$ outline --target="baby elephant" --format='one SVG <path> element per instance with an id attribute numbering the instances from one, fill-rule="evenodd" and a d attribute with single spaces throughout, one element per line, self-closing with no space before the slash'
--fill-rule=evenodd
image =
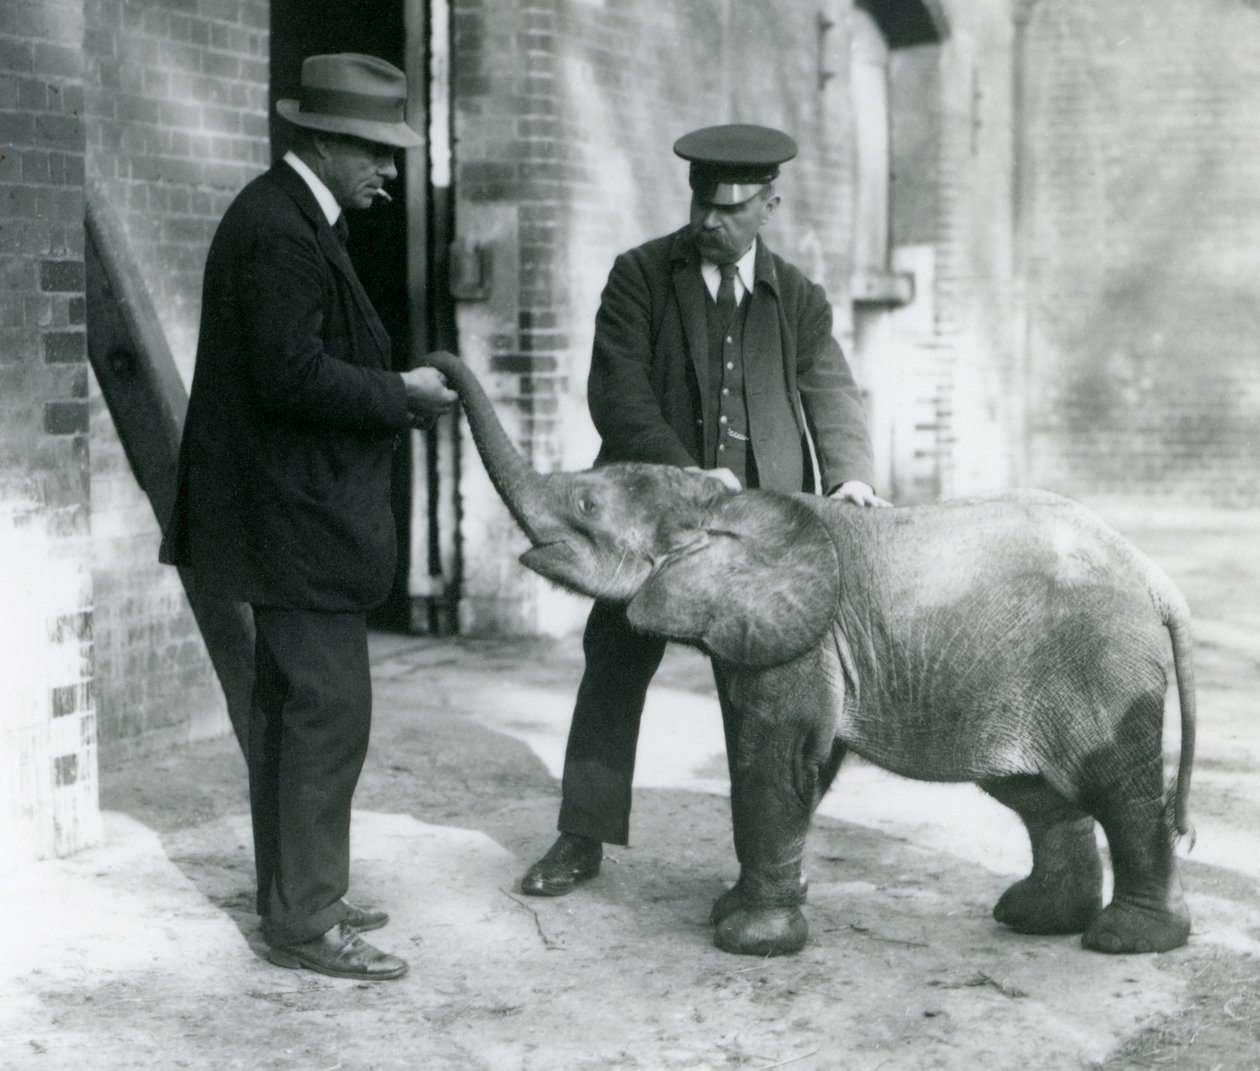
<path id="1" fill-rule="evenodd" d="M 537 474 L 517 455 L 472 376 L 457 362 L 439 365 L 458 388 L 488 473 L 533 544 L 522 563 L 569 590 L 624 603 L 635 627 L 703 648 L 713 657 L 731 744 L 731 800 L 740 878 L 712 907 L 718 947 L 760 956 L 796 952 L 808 938 L 801 906 L 800 864 L 811 815 L 849 750 L 899 775 L 931 781 L 975 783 L 1021 816 L 1032 842 L 1033 871 L 1002 894 L 993 915 L 1017 931 L 1038 934 L 1082 933 L 1085 947 L 1113 954 L 1161 951 L 1184 945 L 1191 929 L 1172 850 L 1176 833 L 1188 833 L 1187 803 L 1194 744 L 1194 693 L 1189 618 L 1185 600 L 1161 570 L 1085 508 L 1055 494 L 1026 490 L 910 508 L 865 510 L 815 496 L 729 491 L 709 477 L 661 465 L 615 464 L 584 472 Z M 1169 640 L 1181 707 L 1181 757 L 1174 790 L 1165 793 L 1161 740 Z M 1114 874 L 1114 895 L 1104 908 L 1094 821 L 1107 835 Z"/>

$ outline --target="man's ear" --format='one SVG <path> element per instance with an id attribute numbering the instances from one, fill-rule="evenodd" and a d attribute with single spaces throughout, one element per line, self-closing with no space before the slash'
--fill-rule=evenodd
<path id="1" fill-rule="evenodd" d="M 723 499 L 702 527 L 679 540 L 628 604 L 627 617 L 634 627 L 672 639 L 697 644 L 718 659 L 742 666 L 763 667 L 790 660 L 817 644 L 835 617 L 839 596 L 839 562 L 833 542 L 821 520 L 802 502 L 776 492 L 748 492 Z"/>

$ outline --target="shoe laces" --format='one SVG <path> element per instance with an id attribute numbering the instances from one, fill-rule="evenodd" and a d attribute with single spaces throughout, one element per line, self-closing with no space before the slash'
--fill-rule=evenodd
<path id="1" fill-rule="evenodd" d="M 342 920 L 339 925 L 339 931 L 346 950 L 353 951 L 363 944 L 364 942 L 358 931 L 346 921 Z"/>

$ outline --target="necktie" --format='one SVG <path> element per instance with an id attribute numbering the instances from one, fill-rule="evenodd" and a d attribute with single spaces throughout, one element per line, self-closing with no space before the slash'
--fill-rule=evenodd
<path id="1" fill-rule="evenodd" d="M 348 223 L 344 211 L 337 219 L 333 229 L 344 246 L 348 242 L 349 228 Z"/>
<path id="2" fill-rule="evenodd" d="M 737 266 L 733 263 L 724 263 L 719 265 L 720 281 L 716 297 L 716 303 L 720 322 L 724 328 L 731 323 L 736 308 L 734 280 Z"/>

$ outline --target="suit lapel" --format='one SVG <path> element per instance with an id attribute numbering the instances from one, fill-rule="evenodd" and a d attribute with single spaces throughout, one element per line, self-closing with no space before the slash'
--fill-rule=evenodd
<path id="1" fill-rule="evenodd" d="M 387 361 L 390 351 L 390 342 L 386 331 L 355 271 L 347 250 L 328 221 L 314 195 L 305 181 L 294 169 L 281 160 L 273 166 L 272 173 L 279 183 L 294 200 L 315 229 L 318 243 L 330 263 L 346 280 L 360 314 L 383 358 Z"/>
<path id="2" fill-rule="evenodd" d="M 699 267 L 699 257 L 692 244 L 685 238 L 685 230 L 678 233 L 671 249 L 670 259 L 675 295 L 679 305 L 687 349 L 699 387 L 704 421 L 706 426 L 711 422 L 710 401 L 708 386 L 709 372 L 709 360 L 707 330 L 707 294 Z"/>
<path id="3" fill-rule="evenodd" d="M 784 374 L 788 380 L 789 397 L 795 397 L 794 376 L 788 374 L 782 355 L 782 336 L 779 323 L 778 282 L 773 260 L 763 240 L 759 239 L 754 267 L 754 285 L 745 325 L 745 354 L 754 356 L 751 360 L 745 359 L 745 380 L 750 394 L 779 389 L 779 374 Z"/>
<path id="4" fill-rule="evenodd" d="M 346 279 L 362 317 L 367 325 L 378 348 L 383 356 L 388 356 L 390 345 L 387 333 L 367 294 L 358 278 L 345 246 L 325 218 L 321 218 L 317 226 L 317 234 L 320 245 L 332 264 Z"/>

